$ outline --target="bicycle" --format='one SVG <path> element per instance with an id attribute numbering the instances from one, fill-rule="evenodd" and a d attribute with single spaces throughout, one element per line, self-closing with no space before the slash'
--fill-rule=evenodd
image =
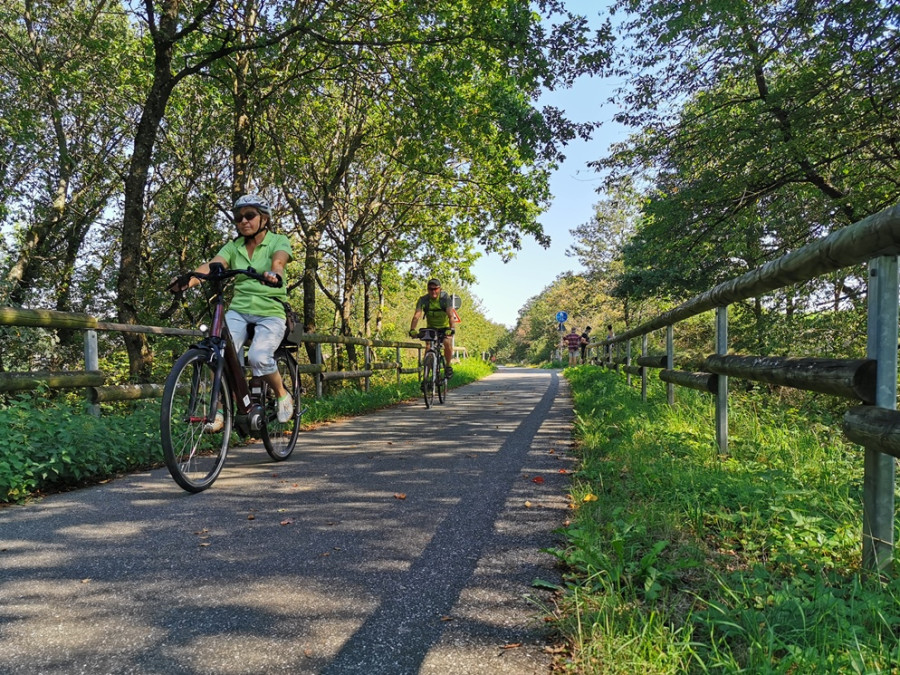
<path id="1" fill-rule="evenodd" d="M 286 389 L 293 396 L 294 408 L 291 418 L 284 424 L 277 421 L 277 397 L 273 389 L 261 378 L 246 378 L 224 318 L 225 312 L 224 289 L 228 280 L 243 274 L 270 286 L 279 287 L 282 282 L 272 283 L 251 269 L 226 269 L 220 263 L 212 263 L 208 274 L 189 272 L 175 282 L 182 286 L 192 277 L 209 282 L 208 302 L 212 316 L 212 325 L 207 337 L 191 347 L 177 359 L 164 384 L 160 424 L 165 463 L 175 482 L 186 491 L 198 493 L 211 486 L 223 468 L 233 430 L 245 439 L 258 432 L 269 455 L 276 461 L 288 459 L 296 445 L 301 415 L 300 398 L 301 391 L 294 352 L 299 348 L 285 339 L 275 351 L 275 360 Z M 216 417 L 221 416 L 221 428 Z"/>
<path id="2" fill-rule="evenodd" d="M 445 374 L 445 362 L 442 345 L 448 331 L 444 329 L 426 329 L 419 330 L 418 337 L 426 343 L 426 348 L 423 357 L 423 375 L 421 385 L 425 400 L 426 408 L 432 407 L 436 391 L 439 403 L 443 404 L 447 396 L 449 382 Z"/>

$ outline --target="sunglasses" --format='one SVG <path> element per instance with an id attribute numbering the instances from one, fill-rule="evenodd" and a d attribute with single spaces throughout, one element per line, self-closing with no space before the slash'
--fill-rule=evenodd
<path id="1" fill-rule="evenodd" d="M 253 212 L 251 213 L 243 213 L 245 214 L 235 216 L 234 221 L 237 225 L 238 224 L 245 220 L 251 222 L 260 215 L 258 212 Z"/>

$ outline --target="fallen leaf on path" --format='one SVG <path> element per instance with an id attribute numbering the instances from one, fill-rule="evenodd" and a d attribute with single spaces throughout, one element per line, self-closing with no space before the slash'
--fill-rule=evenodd
<path id="1" fill-rule="evenodd" d="M 518 648 L 522 646 L 522 643 L 510 643 L 502 646 L 503 649 L 511 649 Z"/>
<path id="2" fill-rule="evenodd" d="M 532 507 L 532 503 L 530 501 L 526 501 L 524 504 L 526 508 L 530 508 Z"/>
<path id="3" fill-rule="evenodd" d="M 406 498 L 406 494 L 404 493 L 395 493 L 393 498 L 400 500 L 405 500 Z"/>
<path id="4" fill-rule="evenodd" d="M 293 524 L 294 520 L 289 518 L 283 520 L 279 523 L 283 526 Z"/>
<path id="5" fill-rule="evenodd" d="M 541 484 L 544 483 L 544 478 L 541 476 L 537 476 L 532 479 L 532 483 L 533 482 L 537 484 Z"/>
<path id="6" fill-rule="evenodd" d="M 561 474 L 567 474 L 570 472 L 566 469 L 560 469 L 559 472 Z"/>
<path id="7" fill-rule="evenodd" d="M 249 520 L 255 520 L 255 515 L 253 514 L 249 514 L 247 518 Z"/>
<path id="8" fill-rule="evenodd" d="M 443 622 L 447 622 L 452 621 L 455 619 L 453 617 L 448 615 L 443 615 L 440 620 Z"/>

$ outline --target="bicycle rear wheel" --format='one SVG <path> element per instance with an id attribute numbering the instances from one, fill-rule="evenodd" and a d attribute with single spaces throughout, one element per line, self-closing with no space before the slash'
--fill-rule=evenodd
<path id="1" fill-rule="evenodd" d="M 187 491 L 195 493 L 205 490 L 216 480 L 225 462 L 233 423 L 230 391 L 226 379 L 222 378 L 217 401 L 212 409 L 222 413 L 222 426 L 218 427 L 218 413 L 210 419 L 215 364 L 210 362 L 210 354 L 208 350 L 194 348 L 189 350 L 179 358 L 166 380 L 163 394 L 160 424 L 161 438 L 166 466 L 176 483 Z"/>
<path id="2" fill-rule="evenodd" d="M 285 424 L 277 420 L 277 397 L 273 389 L 263 381 L 262 392 L 262 399 L 265 410 L 262 432 L 262 440 L 269 455 L 276 461 L 283 461 L 291 455 L 295 447 L 299 430 L 301 413 L 300 384 L 295 359 L 287 350 L 279 349 L 275 352 L 275 360 L 285 388 L 294 400 L 294 409 L 291 417 Z"/>
<path id="3" fill-rule="evenodd" d="M 436 355 L 432 352 L 426 352 L 423 361 L 423 378 L 422 385 L 426 408 L 430 408 L 433 404 L 435 392 Z"/>

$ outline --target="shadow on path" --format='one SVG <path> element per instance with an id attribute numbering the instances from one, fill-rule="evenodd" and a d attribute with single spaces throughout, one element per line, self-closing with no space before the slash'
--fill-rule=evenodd
<path id="1" fill-rule="evenodd" d="M 130 475 L 103 485 L 0 510 L 0 673 L 14 675 L 37 673 L 359 673 L 508 674 L 547 673 L 550 663 L 539 603 L 550 601 L 547 592 L 530 588 L 534 578 L 558 581 L 553 558 L 539 550 L 556 543 L 553 531 L 566 521 L 571 412 L 566 383 L 553 371 L 502 369 L 487 379 L 451 391 L 447 404 L 426 410 L 420 400 L 304 432 L 291 460 L 273 464 L 260 446 L 236 449 L 213 488 L 196 496 L 178 489 L 164 469 Z"/>

